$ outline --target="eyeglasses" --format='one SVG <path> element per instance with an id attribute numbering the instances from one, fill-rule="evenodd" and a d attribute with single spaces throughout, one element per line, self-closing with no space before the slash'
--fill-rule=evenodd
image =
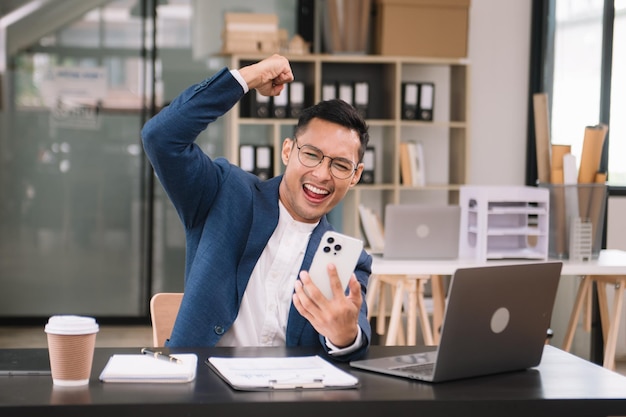
<path id="1" fill-rule="evenodd" d="M 328 158 L 330 161 L 330 171 L 333 176 L 338 179 L 347 179 L 356 172 L 357 166 L 355 163 L 345 158 L 333 158 L 323 154 L 321 150 L 311 145 L 306 145 L 298 146 L 297 139 L 294 137 L 294 141 L 298 150 L 298 159 L 305 167 L 312 168 L 319 166 L 323 162 L 324 158 Z"/>

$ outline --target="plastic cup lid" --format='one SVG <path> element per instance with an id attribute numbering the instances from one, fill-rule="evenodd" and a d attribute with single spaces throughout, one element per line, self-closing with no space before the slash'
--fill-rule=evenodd
<path id="1" fill-rule="evenodd" d="M 75 335 L 95 333 L 100 329 L 94 318 L 90 317 L 73 315 L 56 315 L 49 318 L 48 322 L 45 327 L 45 332 L 48 333 L 66 335 Z"/>

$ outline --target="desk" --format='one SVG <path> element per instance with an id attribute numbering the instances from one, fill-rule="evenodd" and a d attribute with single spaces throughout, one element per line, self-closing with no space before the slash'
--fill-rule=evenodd
<path id="1" fill-rule="evenodd" d="M 346 363 L 337 365 L 359 378 L 361 385 L 359 389 L 319 391 L 235 392 L 203 363 L 203 359 L 211 355 L 266 356 L 306 355 L 320 353 L 306 348 L 208 348 L 188 350 L 177 349 L 172 352 L 193 352 L 199 355 L 199 367 L 196 381 L 185 384 L 124 384 L 102 383 L 96 379 L 112 353 L 138 353 L 140 349 L 116 348 L 96 348 L 90 384 L 82 388 L 54 388 L 50 376 L 0 377 L 0 416 L 91 416 L 201 416 L 255 416 L 282 417 L 357 416 L 361 417 L 391 415 L 395 417 L 410 416 L 551 416 L 601 416 L 626 414 L 626 377 L 620 375 L 551 346 L 546 346 L 540 366 L 531 370 L 436 384 L 413 381 L 351 369 Z M 419 350 L 419 347 L 394 347 L 372 346 L 367 356 L 376 357 Z"/>
<path id="2" fill-rule="evenodd" d="M 458 268 L 476 267 L 494 265 L 501 265 L 535 261 L 516 260 L 494 261 L 480 261 L 469 259 L 441 260 L 386 260 L 379 256 L 373 256 L 372 275 L 395 276 L 422 276 L 427 275 L 431 276 L 431 282 L 433 302 L 433 318 L 434 340 L 437 345 L 439 338 L 439 331 L 442 323 L 445 306 L 445 294 L 442 277 L 446 275 L 453 275 Z M 619 250 L 601 250 L 598 259 L 587 261 L 575 261 L 563 260 L 562 275 L 586 276 L 591 275 L 626 275 L 626 252 Z M 390 326 L 396 328 L 400 320 L 400 308 L 391 308 L 394 313 L 390 319 Z"/>

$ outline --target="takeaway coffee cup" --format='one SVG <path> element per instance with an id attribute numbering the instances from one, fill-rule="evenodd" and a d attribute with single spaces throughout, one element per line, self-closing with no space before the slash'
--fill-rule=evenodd
<path id="1" fill-rule="evenodd" d="M 88 384 L 91 372 L 96 337 L 99 327 L 94 318 L 74 315 L 56 315 L 49 318 L 45 328 L 47 335 L 48 346 L 53 384 L 60 386 L 79 386 Z"/>

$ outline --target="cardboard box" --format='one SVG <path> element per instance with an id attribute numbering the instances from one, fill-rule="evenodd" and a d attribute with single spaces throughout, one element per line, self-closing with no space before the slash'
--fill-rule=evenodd
<path id="1" fill-rule="evenodd" d="M 458 58 L 467 56 L 468 19 L 470 0 L 377 0 L 376 45 L 376 54 L 387 55 Z"/>
<path id="2" fill-rule="evenodd" d="M 278 24 L 278 17 L 274 14 L 250 13 L 226 13 L 224 30 L 222 34 L 222 53 L 274 53 L 279 51 L 280 47 L 280 32 Z"/>

